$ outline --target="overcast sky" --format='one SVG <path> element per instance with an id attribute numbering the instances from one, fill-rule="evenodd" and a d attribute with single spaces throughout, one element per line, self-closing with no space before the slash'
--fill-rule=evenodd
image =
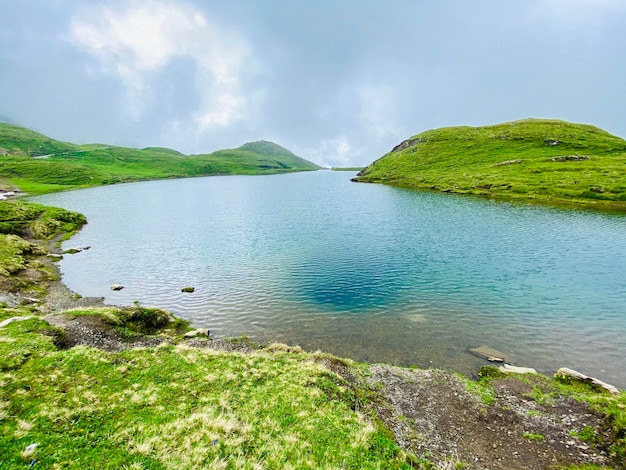
<path id="1" fill-rule="evenodd" d="M 273 141 L 316 163 L 338 166 L 369 164 L 404 139 L 430 128 L 460 125 L 478 126 L 530 117 L 556 118 L 595 125 L 626 138 L 626 0 L 96 0 L 0 0 L 0 120 L 27 126 L 57 139 L 81 143 L 101 142 L 135 147 L 166 146 L 187 153 L 205 153 L 261 139 Z"/>

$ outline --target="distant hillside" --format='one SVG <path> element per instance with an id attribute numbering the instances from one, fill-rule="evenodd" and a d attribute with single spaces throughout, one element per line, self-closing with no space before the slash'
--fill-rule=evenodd
<path id="1" fill-rule="evenodd" d="M 295 155 L 290 151 L 279 145 L 268 141 L 259 141 L 245 144 L 236 149 L 219 150 L 208 155 L 200 155 L 196 157 L 212 159 L 216 161 L 224 161 L 235 162 L 243 167 L 254 166 L 258 166 L 265 170 L 272 170 L 281 171 L 293 168 L 298 168 L 304 170 L 314 170 L 320 167 L 310 162 Z"/>
<path id="2" fill-rule="evenodd" d="M 142 180 L 196 176 L 242 174 L 263 174 L 315 170 L 318 166 L 293 154 L 288 150 L 274 143 L 262 141 L 245 144 L 237 149 L 219 151 L 208 154 L 187 156 L 175 150 L 158 147 L 136 149 L 100 144 L 79 145 L 58 141 L 28 129 L 0 122 L 0 188 L 16 186 L 25 191 L 36 194 L 73 188 Z"/>
<path id="3" fill-rule="evenodd" d="M 451 192 L 515 198 L 591 203 L 603 202 L 607 205 L 626 209 L 626 141 L 593 126 L 556 120 L 528 119 L 507 123 L 482 127 L 452 127 L 426 131 L 402 142 L 391 151 L 361 171 L 353 181 L 383 183 Z"/>
<path id="4" fill-rule="evenodd" d="M 12 155 L 35 156 L 78 150 L 79 146 L 72 144 L 55 140 L 32 130 L 11 124 L 5 123 L 0 123 L 0 156 L 7 154 Z"/>

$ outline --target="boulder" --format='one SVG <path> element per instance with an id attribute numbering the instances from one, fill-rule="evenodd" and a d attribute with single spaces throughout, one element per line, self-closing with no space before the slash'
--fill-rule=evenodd
<path id="1" fill-rule="evenodd" d="M 19 321 L 24 321 L 29 320 L 36 317 L 32 316 L 21 316 L 23 317 L 16 316 L 18 317 L 13 317 L 6 319 L 1 322 L 0 323 L 0 327 L 3 327 L 2 328 L 7 326 L 11 323 Z"/>
<path id="2" fill-rule="evenodd" d="M 111 285 L 111 290 L 116 291 L 118 291 L 124 289 L 124 286 L 120 284 L 115 284 Z"/>
<path id="3" fill-rule="evenodd" d="M 608 391 L 613 394 L 619 394 L 619 390 L 614 386 L 606 383 L 600 380 L 583 374 L 579 372 L 572 369 L 566 368 L 560 368 L 555 375 L 555 378 L 562 379 L 578 381 L 590 384 Z"/>
<path id="4" fill-rule="evenodd" d="M 181 292 L 189 293 L 193 293 L 195 290 L 195 288 L 190 286 L 186 286 L 188 287 L 183 287 L 181 290 Z"/>
<path id="5" fill-rule="evenodd" d="M 204 328 L 198 328 L 196 329 L 188 332 L 184 334 L 184 337 L 189 338 L 191 338 L 199 336 L 209 336 L 210 332 L 208 329 Z"/>
<path id="6" fill-rule="evenodd" d="M 537 372 L 534 368 L 522 367 L 515 366 L 508 364 L 504 364 L 499 367 L 499 371 L 506 373 L 513 373 L 524 374 L 528 373 L 537 374 Z"/>

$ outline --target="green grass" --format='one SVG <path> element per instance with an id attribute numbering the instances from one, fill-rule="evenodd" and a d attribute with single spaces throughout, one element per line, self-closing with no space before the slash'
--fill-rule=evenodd
<path id="1" fill-rule="evenodd" d="M 356 181 L 383 183 L 457 193 L 541 201 L 565 202 L 626 209 L 626 141 L 596 127 L 555 120 L 528 119 L 514 122 L 482 127 L 453 127 L 427 131 L 413 137 L 369 166 L 358 175 Z"/>
<path id="2" fill-rule="evenodd" d="M 528 439 L 532 441 L 542 442 L 545 441 L 545 435 L 527 432 L 522 433 L 523 437 Z"/>
<path id="3" fill-rule="evenodd" d="M 0 350 L 5 359 L 0 364 L 0 468 L 22 468 L 35 460 L 41 468 L 313 468 L 408 468 L 404 455 L 384 430 L 378 428 L 354 410 L 354 395 L 342 379 L 318 363 L 316 355 L 264 350 L 248 354 L 226 353 L 175 346 L 168 346 L 111 353 L 84 347 L 63 351 L 55 350 L 52 337 L 45 335 L 46 325 L 39 318 L 11 324 L 0 332 Z M 26 450 L 31 444 L 37 444 L 33 451 Z"/>
<path id="4" fill-rule="evenodd" d="M 295 155 L 288 150 L 274 143 L 262 141 L 245 144 L 237 149 L 221 150 L 208 154 L 187 156 L 175 150 L 157 147 L 137 149 L 98 144 L 78 145 L 60 142 L 21 127 L 0 123 L 0 182 L 7 186 L 11 185 L 31 194 L 40 194 L 68 189 L 144 180 L 214 175 L 247 174 L 267 174 L 314 170 L 319 169 L 316 165 Z M 45 158 L 33 158 L 47 155 Z"/>
<path id="5" fill-rule="evenodd" d="M 68 238 L 86 223 L 86 218 L 81 214 L 63 209 L 15 200 L 10 201 L 0 201 L 0 234 L 28 234 L 31 238 L 40 239 L 49 239 L 57 235 Z"/>
<path id="6" fill-rule="evenodd" d="M 53 279 L 55 275 L 37 258 L 50 252 L 44 241 L 54 239 L 62 240 L 70 236 L 78 230 L 86 221 L 85 217 L 81 214 L 58 208 L 49 207 L 13 200 L 15 201 L 0 201 L 0 289 L 7 291 L 21 290 L 33 295 L 45 294 L 45 281 Z M 28 236 L 32 241 L 24 239 L 24 235 Z"/>

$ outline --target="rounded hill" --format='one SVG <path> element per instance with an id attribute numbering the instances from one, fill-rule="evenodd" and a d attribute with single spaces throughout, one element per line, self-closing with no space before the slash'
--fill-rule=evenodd
<path id="1" fill-rule="evenodd" d="M 457 193 L 563 202 L 601 203 L 626 210 L 626 141 L 595 126 L 543 119 L 527 119 L 518 121 L 482 127 L 452 127 L 429 130 L 401 142 L 388 153 L 361 171 L 354 181 L 382 183 Z"/>

